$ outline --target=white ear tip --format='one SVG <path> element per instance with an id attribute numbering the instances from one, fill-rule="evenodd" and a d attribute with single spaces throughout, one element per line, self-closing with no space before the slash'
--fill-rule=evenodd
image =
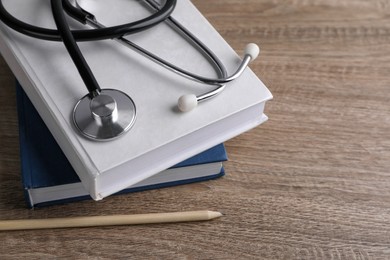
<path id="1" fill-rule="evenodd" d="M 247 55 L 251 56 L 252 61 L 253 60 L 257 58 L 260 52 L 260 49 L 258 45 L 254 43 L 250 43 L 246 46 L 245 51 L 245 55 Z"/>
<path id="2" fill-rule="evenodd" d="M 191 111 L 193 109 L 198 105 L 198 101 L 196 95 L 192 94 L 187 94 L 189 95 L 184 95 L 179 98 L 178 101 L 178 107 L 180 111 L 185 112 Z"/>

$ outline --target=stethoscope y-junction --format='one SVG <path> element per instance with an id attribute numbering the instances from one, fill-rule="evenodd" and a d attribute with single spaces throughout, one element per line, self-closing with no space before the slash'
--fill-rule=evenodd
<path id="1" fill-rule="evenodd" d="M 233 81 L 241 75 L 251 61 L 259 55 L 259 47 L 252 43 L 247 45 L 243 59 L 235 72 L 229 76 L 224 66 L 214 53 L 196 37 L 171 16 L 176 6 L 176 0 L 166 0 L 161 4 L 151 0 L 143 0 L 155 12 L 149 16 L 134 22 L 116 26 L 106 27 L 99 22 L 94 15 L 81 7 L 76 0 L 51 0 L 51 7 L 57 30 L 39 27 L 21 21 L 14 17 L 5 9 L 2 0 L 0 0 L 0 19 L 9 27 L 23 34 L 43 40 L 56 41 L 62 41 L 71 57 L 84 83 L 88 90 L 88 94 L 83 97 L 76 105 L 73 112 L 73 120 L 76 127 L 84 136 L 94 140 L 109 140 L 117 137 L 128 131 L 135 122 L 136 114 L 136 107 L 132 99 L 124 92 L 113 89 L 101 89 L 98 83 L 82 54 L 77 44 L 78 41 L 91 41 L 107 39 L 113 39 L 130 48 L 160 65 L 188 79 L 201 83 L 214 86 L 213 90 L 197 95 L 191 94 L 181 96 L 178 100 L 178 109 L 183 112 L 189 111 L 196 107 L 198 103 L 214 97 L 223 91 L 227 83 Z M 210 62 L 217 72 L 217 78 L 211 78 L 203 77 L 180 68 L 159 57 L 127 39 L 123 36 L 146 30 L 164 21 L 193 44 Z M 95 28 L 84 30 L 71 30 L 66 19 L 66 14 L 80 22 Z"/>

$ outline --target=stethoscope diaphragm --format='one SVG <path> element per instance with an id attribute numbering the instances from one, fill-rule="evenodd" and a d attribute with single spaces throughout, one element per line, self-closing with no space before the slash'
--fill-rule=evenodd
<path id="1" fill-rule="evenodd" d="M 134 102 L 128 95 L 121 91 L 112 89 L 103 89 L 99 94 L 93 97 L 89 94 L 83 97 L 76 105 L 73 112 L 73 120 L 76 127 L 84 136 L 90 139 L 101 141 L 111 140 L 117 138 L 131 129 L 136 119 L 136 108 Z"/>

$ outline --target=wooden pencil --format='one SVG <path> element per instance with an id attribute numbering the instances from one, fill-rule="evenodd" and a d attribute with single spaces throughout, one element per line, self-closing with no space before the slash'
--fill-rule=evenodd
<path id="1" fill-rule="evenodd" d="M 137 225 L 142 224 L 165 223 L 185 222 L 196 221 L 204 221 L 214 219 L 222 216 L 221 212 L 202 210 L 204 211 L 191 211 L 183 212 L 161 213 L 141 214 L 129 215 L 94 216 L 59 218 L 37 219 L 9 220 L 4 220 L 0 221 L 0 231 L 13 230 L 44 229 L 64 228 L 85 227 L 107 226 L 122 225 Z"/>

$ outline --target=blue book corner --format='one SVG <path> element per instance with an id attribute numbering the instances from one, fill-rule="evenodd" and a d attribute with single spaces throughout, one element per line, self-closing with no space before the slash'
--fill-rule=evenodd
<path id="1" fill-rule="evenodd" d="M 38 113 L 19 84 L 17 84 L 17 101 L 19 125 L 20 150 L 22 178 L 27 202 L 30 207 L 36 207 L 62 203 L 90 198 L 89 196 L 85 196 L 65 199 L 57 201 L 37 204 L 33 204 L 30 200 L 27 191 L 31 189 L 76 183 L 80 182 L 80 180 Z M 220 144 L 206 151 L 184 161 L 172 167 L 173 168 L 185 167 L 195 165 L 226 161 L 227 157 L 224 145 Z M 223 176 L 224 172 L 223 167 L 218 174 L 214 174 L 203 177 L 170 182 L 127 189 L 118 194 L 160 188 L 212 179 Z"/>

